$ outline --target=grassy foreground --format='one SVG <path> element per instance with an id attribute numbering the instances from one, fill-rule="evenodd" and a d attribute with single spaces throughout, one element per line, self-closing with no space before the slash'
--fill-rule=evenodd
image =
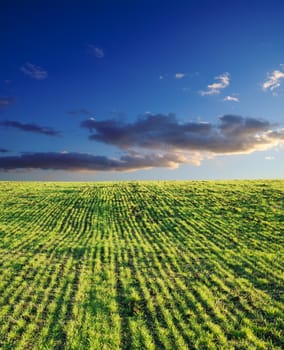
<path id="1" fill-rule="evenodd" d="M 113 183 L 0 183 L 0 349 L 71 349 L 75 350 L 152 349 L 284 349 L 284 312 L 283 297 L 284 275 L 283 255 L 284 180 L 269 181 L 195 182 L 135 182 Z"/>

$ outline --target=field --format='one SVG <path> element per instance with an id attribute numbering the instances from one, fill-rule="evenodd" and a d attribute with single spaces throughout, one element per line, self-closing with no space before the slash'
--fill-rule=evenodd
<path id="1" fill-rule="evenodd" d="M 0 349 L 71 349 L 75 350 L 150 349 L 284 349 L 284 307 L 283 299 L 284 275 L 283 252 L 284 179 L 271 181 L 183 182 L 37 183 L 0 182 Z"/>

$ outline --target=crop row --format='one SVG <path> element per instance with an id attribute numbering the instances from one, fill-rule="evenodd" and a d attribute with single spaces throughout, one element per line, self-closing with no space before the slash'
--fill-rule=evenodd
<path id="1" fill-rule="evenodd" d="M 284 325 L 283 287 L 284 283 L 283 238 L 284 180 L 266 181 L 194 182 L 48 183 L 0 183 L 0 349 L 7 349 L 174 349 L 282 349 L 284 345 L 283 333 Z"/>

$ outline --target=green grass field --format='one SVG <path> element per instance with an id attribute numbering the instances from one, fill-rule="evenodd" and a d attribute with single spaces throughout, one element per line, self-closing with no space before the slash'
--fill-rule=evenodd
<path id="1" fill-rule="evenodd" d="M 283 301 L 284 271 L 283 256 L 284 180 L 273 181 L 181 182 L 53 183 L 0 183 L 0 349 L 71 349 L 75 350 L 102 349 L 284 349 L 284 308 Z"/>

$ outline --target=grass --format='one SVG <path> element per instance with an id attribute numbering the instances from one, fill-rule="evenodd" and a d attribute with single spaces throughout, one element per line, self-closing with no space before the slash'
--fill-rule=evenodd
<path id="1" fill-rule="evenodd" d="M 0 349 L 66 349 L 70 350 L 153 349 L 284 349 L 284 312 L 283 297 L 284 275 L 283 258 L 284 180 L 261 181 L 195 182 L 48 183 L 28 183 L 0 182 Z"/>

